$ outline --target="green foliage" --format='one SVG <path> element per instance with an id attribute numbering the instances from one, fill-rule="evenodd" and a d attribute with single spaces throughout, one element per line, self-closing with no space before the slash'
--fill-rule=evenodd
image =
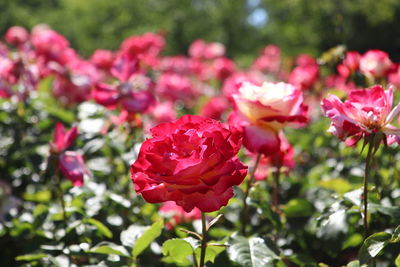
<path id="1" fill-rule="evenodd" d="M 156 222 L 145 231 L 135 242 L 133 246 L 132 253 L 132 257 L 136 257 L 143 252 L 143 250 L 149 246 L 152 241 L 160 235 L 164 226 L 163 222 L 164 221 L 160 220 Z"/>
<path id="2" fill-rule="evenodd" d="M 396 24 L 400 17 L 400 3 L 395 0 L 356 0 L 335 1 L 325 0 L 286 0 L 282 1 L 264 0 L 259 2 L 242 0 L 234 1 L 225 0 L 217 1 L 141 0 L 137 1 L 123 0 L 108 1 L 104 0 L 59 0 L 49 1 L 27 0 L 0 0 L 0 9 L 5 11 L 0 20 L 0 34 L 3 35 L 10 26 L 19 25 L 30 28 L 40 23 L 46 23 L 64 35 L 79 52 L 89 56 L 96 48 L 117 49 L 121 40 L 129 36 L 149 31 L 166 33 L 167 45 L 166 54 L 186 53 L 190 43 L 196 39 L 201 38 L 210 41 L 220 41 L 227 46 L 229 55 L 246 64 L 269 42 L 281 46 L 287 55 L 296 55 L 300 53 L 309 53 L 318 55 L 329 48 L 342 43 L 352 50 L 364 51 L 373 48 L 377 48 L 391 52 L 393 58 L 397 57 L 396 49 L 400 46 L 399 40 L 391 37 L 399 35 L 399 30 Z M 266 20 L 255 26 L 249 24 L 248 18 L 258 10 L 266 11 Z"/>
<path id="3" fill-rule="evenodd" d="M 192 256 L 194 252 L 192 247 L 189 243 L 182 239 L 170 239 L 165 242 L 164 243 L 162 247 L 162 252 L 164 256 L 164 260 L 165 262 L 174 263 L 178 265 L 186 266 L 191 264 L 191 261 L 187 258 Z"/>
<path id="4" fill-rule="evenodd" d="M 228 242 L 229 246 L 228 250 L 228 254 L 231 260 L 241 265 L 246 267 L 265 266 L 275 266 L 276 260 L 280 258 L 274 251 L 267 246 L 266 241 L 259 237 L 252 237 L 248 238 L 241 236 L 236 235 L 230 238 Z"/>

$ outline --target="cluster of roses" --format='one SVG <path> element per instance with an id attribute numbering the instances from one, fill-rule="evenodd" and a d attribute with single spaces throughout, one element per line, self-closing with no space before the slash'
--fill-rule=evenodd
<path id="1" fill-rule="evenodd" d="M 194 41 L 189 48 L 188 56 L 161 56 L 165 41 L 163 36 L 151 33 L 130 37 L 123 41 L 118 51 L 96 50 L 89 60 L 82 59 L 63 36 L 43 25 L 38 25 L 29 33 L 21 27 L 11 27 L 4 38 L 13 50 L 0 43 L 0 97 L 5 98 L 15 97 L 22 101 L 27 98 L 41 80 L 53 76 L 52 93 L 61 104 L 70 105 L 90 100 L 120 113 L 111 120 L 118 124 L 143 120 L 146 128 L 158 125 L 150 130 L 154 137 L 143 142 L 138 158 L 131 168 L 135 190 L 151 203 L 172 201 L 178 205 L 179 214 L 196 210 L 206 212 L 216 211 L 226 204 L 233 195 L 233 186 L 241 184 L 247 173 L 247 167 L 238 159 L 237 154 L 243 142 L 250 158 L 261 155 L 255 178 L 261 180 L 266 178 L 270 167 L 291 169 L 294 165 L 293 149 L 284 136 L 283 129 L 288 126 L 298 127 L 306 125 L 309 120 L 304 92 L 310 95 L 313 89 L 322 85 L 349 90 L 357 88 L 352 79 L 354 75 L 363 74 L 370 82 L 380 82 L 385 79 L 395 85 L 399 84 L 399 65 L 393 64 L 385 52 L 373 50 L 361 55 L 356 52 L 347 52 L 343 61 L 337 68 L 338 74 L 322 80 L 317 60 L 308 55 L 301 55 L 296 58 L 294 66 L 288 71 L 283 68 L 282 57 L 279 47 L 270 45 L 263 49 L 260 55 L 247 70 L 240 69 L 233 61 L 225 56 L 225 47 L 219 43 L 207 43 L 201 40 Z M 367 89 L 349 91 L 349 100 L 343 103 L 332 94 L 322 102 L 324 114 L 332 119 L 330 131 L 341 139 L 350 138 L 349 144 L 353 144 L 361 138 L 381 131 L 389 143 L 397 141 L 399 130 L 390 123 L 400 110 L 398 106 L 390 113 L 393 97 L 392 89 L 385 91 L 380 85 Z M 61 125 L 57 125 L 52 153 L 59 156 L 60 169 L 76 186 L 83 183 L 83 175 L 87 173 L 81 157 L 66 150 L 78 133 L 75 127 L 66 134 Z M 185 115 L 175 121 L 178 109 L 185 109 L 202 115 Z M 197 100 L 201 96 L 209 99 L 199 109 Z M 170 210 L 173 205 L 168 203 L 164 210 Z M 189 218 L 199 218 L 192 214 Z"/>
<path id="2" fill-rule="evenodd" d="M 330 75 L 325 78 L 325 86 L 329 88 L 335 88 L 347 91 L 355 89 L 361 89 L 364 87 L 355 81 L 363 81 L 362 84 L 369 86 L 379 83 L 380 84 L 391 85 L 397 88 L 400 88 L 400 63 L 393 63 L 386 52 L 375 49 L 373 50 L 369 50 L 363 54 L 356 51 L 347 51 L 344 56 L 342 61 L 336 67 L 337 74 Z"/>

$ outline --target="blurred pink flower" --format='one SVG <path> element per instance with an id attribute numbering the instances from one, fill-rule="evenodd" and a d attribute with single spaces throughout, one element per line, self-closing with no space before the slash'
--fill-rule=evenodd
<path id="1" fill-rule="evenodd" d="M 360 53 L 356 51 L 347 51 L 344 59 L 342 64 L 348 68 L 350 72 L 354 72 L 359 70 L 360 59 L 361 57 Z"/>
<path id="2" fill-rule="evenodd" d="M 201 218 L 201 211 L 197 208 L 196 207 L 192 210 L 190 212 L 186 212 L 181 206 L 176 205 L 174 201 L 168 201 L 163 203 L 161 207 L 159 208 L 159 212 L 162 216 L 171 219 L 166 223 L 166 227 L 168 230 L 172 230 L 176 226 L 183 223 L 187 223 Z"/>
<path id="3" fill-rule="evenodd" d="M 218 79 L 223 81 L 224 80 L 233 74 L 236 68 L 234 61 L 225 57 L 221 57 L 214 60 L 212 64 L 212 68 L 214 73 L 214 76 Z"/>
<path id="4" fill-rule="evenodd" d="M 217 120 L 221 120 L 221 117 L 224 112 L 228 110 L 229 106 L 229 101 L 224 97 L 214 97 L 210 99 L 202 106 L 202 107 L 200 111 L 200 115 Z"/>
<path id="5" fill-rule="evenodd" d="M 197 94 L 193 85 L 190 79 L 186 76 L 181 75 L 173 73 L 162 73 L 158 78 L 156 85 L 155 90 L 159 95 L 164 97 L 169 100 L 176 101 L 176 100 L 187 101 L 192 101 Z"/>
<path id="6" fill-rule="evenodd" d="M 318 65 L 318 64 L 315 58 L 307 54 L 301 54 L 296 57 L 296 65 L 301 67 L 313 65 Z"/>
<path id="7" fill-rule="evenodd" d="M 263 72 L 272 73 L 276 73 L 279 71 L 281 63 L 281 52 L 279 47 L 274 45 L 268 45 L 263 49 L 262 53 L 254 62 L 251 67 L 251 69 L 255 69 L 260 71 Z"/>
<path id="8" fill-rule="evenodd" d="M 74 127 L 67 131 L 66 131 L 64 126 L 62 123 L 58 122 L 57 121 L 54 134 L 53 141 L 50 145 L 50 149 L 52 153 L 58 154 L 66 150 L 74 142 L 78 135 L 78 131 L 77 127 Z"/>
<path id="9" fill-rule="evenodd" d="M 299 88 L 302 90 L 307 90 L 311 89 L 318 79 L 319 77 L 319 69 L 318 65 L 301 65 L 293 69 L 289 76 L 289 83 L 293 84 L 294 86 Z"/>
<path id="10" fill-rule="evenodd" d="M 288 172 L 293 169 L 295 165 L 294 158 L 294 150 L 290 143 L 286 139 L 282 132 L 279 135 L 280 143 L 279 150 L 272 154 L 267 156 L 266 155 L 262 155 L 259 162 L 257 169 L 255 173 L 255 180 L 263 180 L 267 179 L 270 172 L 275 169 L 279 169 L 282 171 Z M 253 153 L 252 152 L 251 157 L 254 161 L 258 154 Z"/>
<path id="11" fill-rule="evenodd" d="M 190 45 L 189 50 L 189 55 L 194 58 L 212 60 L 210 59 L 215 59 L 219 57 L 221 57 L 225 55 L 225 46 L 222 44 L 217 42 L 207 43 L 202 40 L 196 40 Z"/>
<path id="12" fill-rule="evenodd" d="M 151 92 L 153 85 L 152 81 L 147 76 L 139 74 L 132 75 L 128 82 L 115 85 L 110 85 L 103 83 L 99 83 L 95 85 L 92 91 L 92 96 L 96 102 L 112 110 L 118 107 L 130 113 L 142 113 L 147 111 L 154 101 L 154 97 Z"/>
<path id="13" fill-rule="evenodd" d="M 81 155 L 74 151 L 66 151 L 60 155 L 59 160 L 59 165 L 58 165 L 62 174 L 68 179 L 72 182 L 73 186 L 82 186 L 84 181 L 84 174 L 88 174 L 82 155 Z"/>
<path id="14" fill-rule="evenodd" d="M 58 122 L 55 129 L 54 135 L 53 142 L 50 143 L 50 154 L 57 157 L 57 165 L 62 174 L 73 183 L 74 186 L 83 186 L 83 178 L 85 174 L 89 174 L 85 166 L 82 155 L 81 155 L 74 151 L 67 151 L 67 148 L 70 147 L 75 140 L 78 135 L 78 130 L 75 126 L 66 132 L 64 125 Z"/>
<path id="15" fill-rule="evenodd" d="M 392 63 L 387 53 L 383 51 L 379 50 L 369 50 L 363 55 L 362 56 L 360 60 L 360 71 L 365 75 L 369 75 L 376 78 L 384 77 L 387 73 L 391 67 Z"/>
<path id="16" fill-rule="evenodd" d="M 120 50 L 131 58 L 139 59 L 139 60 L 143 58 L 147 55 L 156 57 L 161 52 L 165 45 L 165 39 L 160 35 L 152 33 L 147 33 L 137 36 L 133 36 L 126 39 L 122 42 Z"/>
<path id="17" fill-rule="evenodd" d="M 92 62 L 96 67 L 106 71 L 108 71 L 111 69 L 113 62 L 114 58 L 114 54 L 113 52 L 109 50 L 98 49 L 97 48 L 90 58 L 90 62 Z"/>
<path id="18" fill-rule="evenodd" d="M 28 31 L 24 28 L 19 26 L 13 26 L 8 29 L 5 35 L 5 40 L 10 44 L 17 46 L 19 46 L 23 44 L 29 40 L 29 35 Z"/>

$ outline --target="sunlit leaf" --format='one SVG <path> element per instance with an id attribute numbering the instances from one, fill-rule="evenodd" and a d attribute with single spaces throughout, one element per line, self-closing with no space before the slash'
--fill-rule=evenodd
<path id="1" fill-rule="evenodd" d="M 193 249 L 191 245 L 189 243 L 182 239 L 170 239 L 163 243 L 162 250 L 162 252 L 168 262 L 174 263 L 180 265 L 190 265 L 191 263 L 188 258 L 192 257 L 193 253 Z"/>
<path id="2" fill-rule="evenodd" d="M 112 238 L 113 234 L 112 233 L 104 224 L 97 220 L 92 218 L 87 218 L 89 219 L 85 219 L 84 222 L 92 225 L 96 227 L 102 235 L 108 238 Z"/>
<path id="3" fill-rule="evenodd" d="M 361 264 L 366 264 L 370 260 L 378 255 L 388 243 L 390 240 L 392 236 L 389 234 L 385 232 L 380 232 L 372 235 L 367 238 L 364 242 L 359 252 L 359 259 Z"/>
<path id="4" fill-rule="evenodd" d="M 241 265 L 245 267 L 268 266 L 275 266 L 274 261 L 279 258 L 270 248 L 268 248 L 265 242 L 262 238 L 258 237 L 252 237 L 248 238 L 241 236 L 233 236 L 228 241 L 229 246 L 227 250 L 229 257 L 232 261 Z"/>
<path id="5" fill-rule="evenodd" d="M 120 246 L 110 242 L 102 242 L 97 245 L 89 250 L 89 252 L 93 253 L 111 255 L 117 255 L 125 257 L 130 257 L 130 256 L 127 250 L 122 246 Z"/>
<path id="6" fill-rule="evenodd" d="M 133 256 L 136 257 L 153 242 L 153 240 L 157 238 L 161 233 L 164 226 L 163 220 L 159 220 L 149 227 L 135 242 L 133 246 L 132 253 Z"/>

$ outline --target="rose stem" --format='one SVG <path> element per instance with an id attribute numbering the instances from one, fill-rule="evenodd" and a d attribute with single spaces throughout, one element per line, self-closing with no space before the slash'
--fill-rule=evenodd
<path id="1" fill-rule="evenodd" d="M 274 173 L 273 178 L 274 176 L 274 183 L 272 201 L 274 209 L 274 210 L 276 213 L 280 213 L 279 204 L 280 183 L 280 173 L 281 169 L 280 166 L 278 166 Z"/>
<path id="2" fill-rule="evenodd" d="M 364 233 L 366 239 L 368 236 L 369 231 L 368 226 L 368 199 L 368 182 L 370 170 L 370 166 L 372 158 L 372 152 L 374 145 L 370 142 L 368 146 L 367 159 L 366 157 L 365 167 L 365 171 L 363 189 L 363 200 L 364 208 L 363 213 L 364 229 Z"/>
<path id="3" fill-rule="evenodd" d="M 57 171 L 56 176 L 57 181 L 56 179 L 57 194 L 60 201 L 62 210 L 63 218 L 63 219 L 66 224 L 66 220 L 67 216 L 66 214 L 65 203 L 63 197 L 63 193 L 61 185 L 61 176 L 59 171 Z"/>
<path id="4" fill-rule="evenodd" d="M 200 263 L 199 267 L 204 267 L 206 251 L 207 243 L 207 232 L 206 217 L 204 212 L 201 213 L 202 217 L 202 232 L 201 249 Z"/>
<path id="5" fill-rule="evenodd" d="M 244 236 L 246 236 L 246 226 L 248 219 L 248 208 L 247 199 L 254 180 L 255 172 L 259 163 L 259 161 L 261 157 L 262 154 L 260 152 L 257 156 L 254 166 L 252 170 L 249 178 L 246 185 L 246 190 L 243 199 L 243 207 L 242 220 L 242 224 L 241 231 Z"/>

